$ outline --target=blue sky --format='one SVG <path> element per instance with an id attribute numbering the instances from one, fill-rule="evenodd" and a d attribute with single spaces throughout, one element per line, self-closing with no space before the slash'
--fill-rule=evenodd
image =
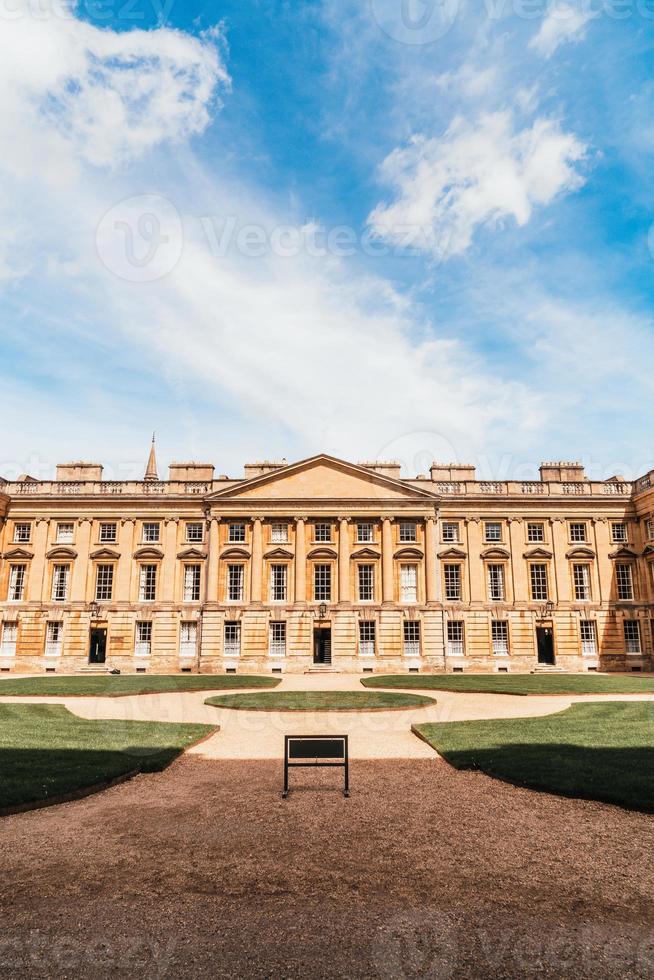
<path id="1" fill-rule="evenodd" d="M 373 0 L 305 3 L 108 0 L 66 8 L 53 0 L 6 5 L 0 37 L 0 77 L 5 95 L 0 114 L 0 283 L 2 394 L 5 428 L 0 473 L 48 476 L 57 461 L 78 456 L 102 460 L 110 476 L 140 473 L 152 429 L 157 429 L 160 461 L 204 457 L 234 475 L 247 459 L 302 457 L 322 450 L 351 459 L 399 458 L 409 476 L 425 470 L 434 457 L 474 462 L 487 477 L 530 476 L 543 458 L 581 458 L 592 476 L 637 475 L 654 465 L 649 415 L 652 394 L 654 219 L 654 0 Z"/>

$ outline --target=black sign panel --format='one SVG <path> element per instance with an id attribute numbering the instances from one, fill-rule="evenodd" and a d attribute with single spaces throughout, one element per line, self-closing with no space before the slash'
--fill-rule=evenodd
<path id="1" fill-rule="evenodd" d="M 345 740 L 340 738 L 305 737 L 289 737 L 289 759 L 345 759 Z"/>
<path id="2" fill-rule="evenodd" d="M 284 783 L 283 798 L 287 798 L 289 791 L 289 769 L 299 767 L 331 767 L 344 768 L 344 796 L 349 797 L 349 771 L 348 736 L 323 736 L 319 735 L 305 736 L 287 736 L 285 738 L 284 775 Z"/>

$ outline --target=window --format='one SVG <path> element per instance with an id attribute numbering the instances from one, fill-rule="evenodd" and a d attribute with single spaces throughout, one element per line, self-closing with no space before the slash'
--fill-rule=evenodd
<path id="1" fill-rule="evenodd" d="M 541 543 L 545 541 L 544 524 L 540 522 L 529 522 L 527 525 L 527 540 L 531 543 Z"/>
<path id="2" fill-rule="evenodd" d="M 498 522 L 485 522 L 485 542 L 500 542 L 502 539 L 502 525 Z"/>
<path id="3" fill-rule="evenodd" d="M 420 657 L 420 621 L 416 620 L 405 620 L 403 624 L 403 651 L 405 657 Z"/>
<path id="4" fill-rule="evenodd" d="M 505 598 L 505 572 L 503 564 L 489 564 L 487 567 L 488 591 L 488 598 L 492 601 L 503 601 Z"/>
<path id="5" fill-rule="evenodd" d="M 374 601 L 374 566 L 369 564 L 358 565 L 358 593 L 360 602 Z"/>
<path id="6" fill-rule="evenodd" d="M 574 595 L 576 600 L 580 601 L 591 600 L 590 569 L 587 564 L 573 564 Z"/>
<path id="7" fill-rule="evenodd" d="M 531 564 L 530 571 L 531 597 L 533 601 L 546 601 L 549 595 L 548 590 L 547 564 Z"/>
<path id="8" fill-rule="evenodd" d="M 332 527 L 330 523 L 319 522 L 319 523 L 314 524 L 314 540 L 317 542 L 331 542 L 332 538 Z"/>
<path id="9" fill-rule="evenodd" d="M 418 598 L 417 589 L 417 566 L 413 564 L 401 564 L 400 569 L 401 595 L 401 602 L 417 602 Z"/>
<path id="10" fill-rule="evenodd" d="M 21 601 L 24 597 L 25 591 L 26 569 L 26 565 L 10 565 L 10 572 L 8 601 Z"/>
<path id="11" fill-rule="evenodd" d="M 96 571 L 96 576 L 95 599 L 98 601 L 107 600 L 111 600 L 113 596 L 113 586 L 114 568 L 113 564 L 98 564 Z"/>
<path id="12" fill-rule="evenodd" d="M 357 543 L 372 543 L 374 539 L 374 525 L 371 523 L 357 523 Z"/>
<path id="13" fill-rule="evenodd" d="M 136 623 L 136 636 L 135 655 L 139 657 L 146 657 L 150 656 L 152 647 L 152 621 L 140 621 Z"/>
<path id="14" fill-rule="evenodd" d="M 449 601 L 461 601 L 461 566 L 458 564 L 446 564 L 444 567 L 445 591 L 445 598 Z"/>
<path id="15" fill-rule="evenodd" d="M 442 525 L 442 538 L 443 542 L 456 543 L 460 542 L 460 527 L 458 522 L 444 522 Z"/>
<path id="16" fill-rule="evenodd" d="M 101 543 L 115 543 L 117 539 L 117 524 L 113 522 L 101 522 L 99 530 L 99 539 Z"/>
<path id="17" fill-rule="evenodd" d="M 58 543 L 72 543 L 74 539 L 74 523 L 70 522 L 62 522 L 57 524 L 56 539 Z"/>
<path id="18" fill-rule="evenodd" d="M 3 657 L 14 657 L 16 652 L 18 629 L 18 623 L 14 621 L 5 621 L 2 625 L 2 638 L 0 651 Z"/>
<path id="19" fill-rule="evenodd" d="M 184 602 L 196 602 L 200 600 L 201 578 L 201 564 L 186 564 L 184 567 L 184 594 L 183 596 Z"/>
<path id="20" fill-rule="evenodd" d="M 596 622 L 593 620 L 582 620 L 580 623 L 580 629 L 582 656 L 597 656 L 597 637 Z"/>
<path id="21" fill-rule="evenodd" d="M 63 628 L 63 623 L 59 621 L 49 621 L 46 626 L 46 634 L 45 657 L 59 657 L 62 652 Z"/>
<path id="22" fill-rule="evenodd" d="M 204 528 L 202 522 L 186 522 L 186 541 L 190 543 L 202 543 L 204 536 Z"/>
<path id="23" fill-rule="evenodd" d="M 269 655 L 272 657 L 284 657 L 286 653 L 286 622 L 269 622 Z"/>
<path id="24" fill-rule="evenodd" d="M 633 582 L 633 574 L 631 565 L 619 563 L 616 566 L 616 581 L 618 598 L 621 600 L 632 600 L 634 597 Z"/>
<path id="25" fill-rule="evenodd" d="M 627 525 L 623 522 L 612 522 L 611 527 L 613 543 L 626 543 L 628 539 L 627 530 Z"/>
<path id="26" fill-rule="evenodd" d="M 359 622 L 359 654 L 363 657 L 375 657 L 376 625 L 374 621 L 363 620 Z"/>
<path id="27" fill-rule="evenodd" d="M 244 593 L 244 566 L 241 564 L 230 564 L 228 567 L 228 583 L 227 593 L 228 601 L 234 601 L 239 602 L 243 601 Z"/>
<path id="28" fill-rule="evenodd" d="M 196 656 L 197 638 L 197 622 L 193 621 L 183 621 L 180 625 L 180 640 L 179 653 L 180 657 L 190 658 Z"/>
<path id="29" fill-rule="evenodd" d="M 31 539 L 31 523 L 23 522 L 14 524 L 14 537 L 13 539 L 14 543 L 28 543 Z"/>
<path id="30" fill-rule="evenodd" d="M 654 539 L 654 520 L 651 519 L 646 522 L 646 535 L 648 540 Z"/>
<path id="31" fill-rule="evenodd" d="M 230 543 L 242 543 L 246 541 L 246 528 L 243 522 L 229 523 L 228 534 L 228 539 Z"/>
<path id="32" fill-rule="evenodd" d="M 139 601 L 154 601 L 156 597 L 156 588 L 157 566 L 153 564 L 146 564 L 140 566 L 140 578 Z"/>
<path id="33" fill-rule="evenodd" d="M 227 621 L 224 625 L 224 657 L 239 657 L 241 652 L 241 626 L 239 622 L 235 621 Z"/>
<path id="34" fill-rule="evenodd" d="M 160 539 L 160 524 L 157 522 L 144 522 L 142 528 L 142 538 L 143 542 L 152 543 L 158 543 Z"/>
<path id="35" fill-rule="evenodd" d="M 270 568 L 270 601 L 275 602 L 286 601 L 287 595 L 287 565 L 274 564 Z"/>
<path id="36" fill-rule="evenodd" d="M 66 601 L 68 594 L 68 588 L 70 565 L 66 564 L 56 564 L 53 569 L 52 586 L 52 601 Z"/>
<path id="37" fill-rule="evenodd" d="M 569 526 L 569 536 L 571 542 L 587 542 L 587 526 L 585 522 L 571 522 Z"/>
<path id="38" fill-rule="evenodd" d="M 491 626 L 493 654 L 499 656 L 507 656 L 509 653 L 509 625 L 507 621 L 497 620 L 493 620 Z"/>
<path id="39" fill-rule="evenodd" d="M 417 530 L 415 522 L 401 522 L 399 528 L 399 541 L 405 543 L 416 542 L 417 538 Z"/>
<path id="40" fill-rule="evenodd" d="M 449 656 L 463 656 L 464 652 L 464 633 L 463 631 L 464 625 L 462 621 L 448 621 L 447 626 L 447 650 Z"/>
<path id="41" fill-rule="evenodd" d="M 625 647 L 626 654 L 641 654 L 640 623 L 636 620 L 625 620 L 623 624 L 624 629 Z"/>
<path id="42" fill-rule="evenodd" d="M 327 602 L 331 601 L 331 565 L 327 564 L 316 564 L 314 567 L 314 600 Z"/>
<path id="43" fill-rule="evenodd" d="M 276 522 L 271 525 L 271 542 L 276 543 L 288 543 L 288 524 Z"/>

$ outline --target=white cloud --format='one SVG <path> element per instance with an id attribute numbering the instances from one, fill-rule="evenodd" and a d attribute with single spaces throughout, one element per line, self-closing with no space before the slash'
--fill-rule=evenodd
<path id="1" fill-rule="evenodd" d="M 512 112 L 507 110 L 483 115 L 475 125 L 459 116 L 441 138 L 414 137 L 406 147 L 394 150 L 382 164 L 382 177 L 397 191 L 393 203 L 378 205 L 369 217 L 369 224 L 378 236 L 400 244 L 409 243 L 441 258 L 463 253 L 470 246 L 475 230 L 480 226 L 493 225 L 510 216 L 521 226 L 528 222 L 536 206 L 549 204 L 560 193 L 578 189 L 584 182 L 575 165 L 585 155 L 585 146 L 572 134 L 564 132 L 556 122 L 542 118 L 521 130 L 516 130 Z"/>
<path id="2" fill-rule="evenodd" d="M 556 2 L 551 4 L 537 34 L 531 39 L 529 46 L 545 58 L 551 57 L 562 43 L 576 43 L 584 39 L 586 26 L 593 16 L 590 3 L 582 6 L 569 3 Z"/>

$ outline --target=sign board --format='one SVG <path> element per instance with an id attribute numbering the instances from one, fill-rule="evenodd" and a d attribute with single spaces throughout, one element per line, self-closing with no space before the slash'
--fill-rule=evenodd
<path id="1" fill-rule="evenodd" d="M 326 736 L 318 735 L 304 736 L 286 735 L 285 740 L 284 767 L 284 788 L 282 796 L 286 798 L 289 792 L 289 768 L 335 767 L 344 769 L 344 796 L 349 797 L 349 769 L 348 736 Z"/>

